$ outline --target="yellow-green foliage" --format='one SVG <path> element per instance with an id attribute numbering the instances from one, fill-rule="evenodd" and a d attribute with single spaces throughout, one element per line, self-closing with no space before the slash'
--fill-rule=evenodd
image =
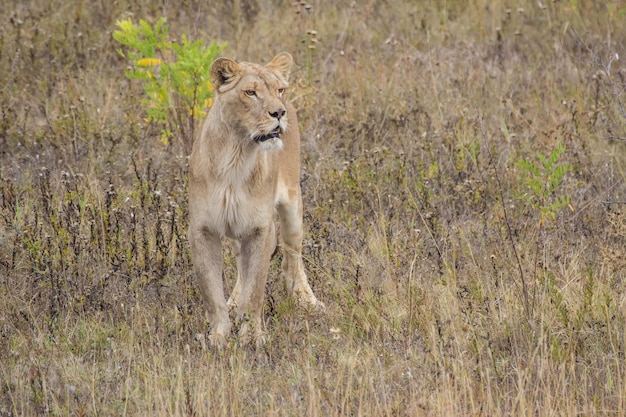
<path id="1" fill-rule="evenodd" d="M 549 156 L 545 156 L 541 151 L 536 151 L 536 157 L 539 161 L 540 165 L 528 159 L 523 158 L 518 161 L 517 165 L 521 171 L 521 179 L 527 187 L 528 191 L 522 193 L 522 198 L 529 203 L 531 207 L 539 212 L 541 216 L 540 221 L 542 224 L 547 220 L 555 220 L 557 212 L 561 209 L 567 206 L 572 208 L 570 204 L 571 198 L 569 195 L 557 195 L 558 189 L 561 185 L 566 174 L 572 170 L 571 164 L 564 162 L 560 162 L 559 159 L 565 151 L 565 146 L 558 142 L 556 146 Z"/>
<path id="2" fill-rule="evenodd" d="M 166 20 L 163 16 L 152 26 L 142 19 L 135 25 L 130 18 L 116 22 L 117 30 L 113 32 L 113 38 L 125 47 L 118 50 L 121 56 L 129 59 L 132 68 L 124 72 L 129 79 L 141 80 L 146 97 L 142 101 L 149 120 L 165 126 L 161 133 L 161 139 L 166 145 L 173 135 L 182 137 L 187 154 L 193 141 L 196 124 L 205 114 L 206 109 L 210 108 L 213 89 L 209 77 L 210 65 L 226 46 L 224 42 L 213 42 L 206 46 L 202 40 L 190 41 L 186 35 L 182 35 L 180 44 L 169 39 Z"/>

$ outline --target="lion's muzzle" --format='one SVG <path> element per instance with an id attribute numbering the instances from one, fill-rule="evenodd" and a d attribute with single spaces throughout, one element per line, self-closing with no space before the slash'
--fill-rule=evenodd
<path id="1" fill-rule="evenodd" d="M 264 142 L 270 139 L 280 138 L 280 134 L 282 133 L 282 130 L 280 126 L 278 126 L 275 128 L 267 134 L 263 135 L 258 135 L 254 137 L 254 141 L 258 143 Z"/>

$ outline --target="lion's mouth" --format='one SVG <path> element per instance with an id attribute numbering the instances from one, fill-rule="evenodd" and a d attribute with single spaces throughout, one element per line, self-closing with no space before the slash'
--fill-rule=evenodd
<path id="1" fill-rule="evenodd" d="M 254 141 L 258 143 L 264 142 L 270 139 L 280 138 L 281 129 L 279 125 L 277 127 L 265 135 L 259 135 L 254 137 Z"/>

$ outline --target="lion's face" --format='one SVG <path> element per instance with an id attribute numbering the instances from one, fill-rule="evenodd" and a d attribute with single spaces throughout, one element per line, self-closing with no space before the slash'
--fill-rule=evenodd
<path id="1" fill-rule="evenodd" d="M 220 112 L 222 119 L 228 121 L 230 128 L 239 130 L 238 134 L 244 140 L 253 142 L 264 150 L 273 151 L 282 149 L 281 134 L 287 129 L 287 114 L 283 96 L 288 85 L 287 81 L 292 63 L 292 57 L 287 54 L 281 54 L 274 58 L 270 63 L 265 66 L 249 63 L 239 63 L 233 60 L 221 57 L 212 64 L 211 77 L 218 96 L 215 102 L 215 110 Z"/>

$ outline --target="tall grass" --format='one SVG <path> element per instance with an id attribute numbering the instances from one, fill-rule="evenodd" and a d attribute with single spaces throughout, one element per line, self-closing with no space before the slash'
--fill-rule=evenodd
<path id="1" fill-rule="evenodd" d="M 217 6 L 195 0 L 179 5 L 148 0 L 86 3 L 53 0 L 46 2 L 1 1 L 0 78 L 0 415 L 229 415 L 311 416 L 622 415 L 626 412 L 624 285 L 626 269 L 626 111 L 623 24 L 626 10 L 620 1 L 537 2 L 441 1 L 278 2 L 245 0 Z M 204 308 L 193 281 L 187 241 L 186 160 L 160 141 L 160 128 L 148 122 L 141 106 L 141 86 L 124 79 L 127 63 L 117 54 L 112 35 L 117 20 L 131 16 L 153 22 L 166 15 L 172 36 L 228 41 L 227 56 L 262 62 L 282 50 L 290 51 L 297 63 L 289 95 L 299 111 L 303 143 L 302 183 L 307 231 L 304 253 L 312 287 L 329 309 L 324 315 L 299 309 L 278 281 L 279 259 L 271 265 L 264 315 L 268 332 L 268 345 L 255 350 L 232 339 L 223 353 L 207 349 Z M 570 201 L 546 220 L 536 204 L 519 162 L 554 153 L 560 143 L 565 146 L 558 159 L 573 169 L 561 177 L 557 195 Z M 227 253 L 226 286 L 231 288 L 235 275 L 232 257 Z"/>

